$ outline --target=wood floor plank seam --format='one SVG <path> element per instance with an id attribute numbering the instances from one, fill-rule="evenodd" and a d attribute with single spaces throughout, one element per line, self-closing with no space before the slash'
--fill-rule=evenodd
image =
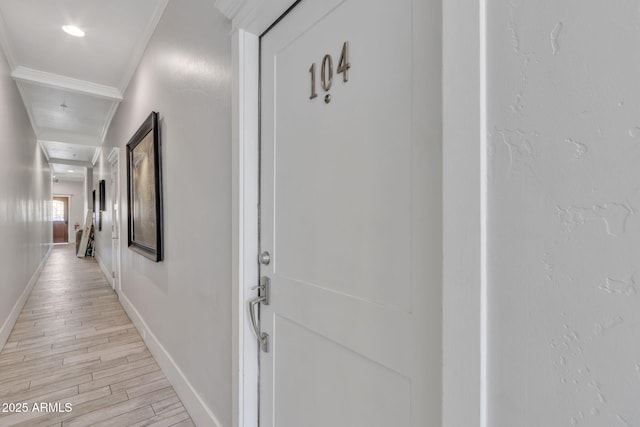
<path id="1" fill-rule="evenodd" d="M 95 260 L 91 258 L 76 258 L 72 245 L 58 245 L 53 250 L 22 310 L 4 347 L 0 352 L 0 402 L 13 402 L 13 410 L 0 412 L 0 426 L 32 427 L 131 426 L 181 427 L 195 426 L 187 411 L 120 304 L 117 295 L 111 288 Z"/>

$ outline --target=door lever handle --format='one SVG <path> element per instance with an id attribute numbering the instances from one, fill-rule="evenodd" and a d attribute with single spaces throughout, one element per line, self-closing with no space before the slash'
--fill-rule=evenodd
<path id="1" fill-rule="evenodd" d="M 249 311 L 252 324 L 254 332 L 259 342 L 262 349 L 265 353 L 269 353 L 269 335 L 265 333 L 260 333 L 257 322 L 255 311 L 255 307 L 259 304 L 267 301 L 267 296 L 260 296 L 249 301 Z"/>

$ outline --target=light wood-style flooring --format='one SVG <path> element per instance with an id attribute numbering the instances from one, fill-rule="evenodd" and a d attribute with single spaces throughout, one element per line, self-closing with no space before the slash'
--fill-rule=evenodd
<path id="1" fill-rule="evenodd" d="M 119 303 L 117 297 L 93 258 L 76 258 L 73 245 L 55 246 L 43 271 L 23 309 L 7 342 L 0 355 L 0 426 L 48 427 L 53 426 L 194 426 L 187 412 Z"/>

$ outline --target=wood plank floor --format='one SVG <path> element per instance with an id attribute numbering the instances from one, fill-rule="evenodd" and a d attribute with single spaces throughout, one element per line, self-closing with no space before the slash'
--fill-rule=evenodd
<path id="1" fill-rule="evenodd" d="M 193 422 L 129 319 L 94 259 L 90 258 L 82 259 L 75 257 L 73 245 L 55 246 L 5 346 L 0 354 L 0 426 L 48 427 L 53 426 L 194 426 Z"/>

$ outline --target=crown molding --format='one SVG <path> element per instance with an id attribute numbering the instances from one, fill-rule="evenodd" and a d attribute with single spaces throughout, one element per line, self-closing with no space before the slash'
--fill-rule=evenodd
<path id="1" fill-rule="evenodd" d="M 56 174 L 56 178 L 58 181 L 69 182 L 82 182 L 84 181 L 84 177 L 82 176 L 67 174 Z"/>
<path id="2" fill-rule="evenodd" d="M 104 142 L 110 126 L 111 122 L 113 118 L 114 117 L 119 105 L 119 102 L 113 102 L 105 119 L 104 125 L 100 133 L 100 138 L 101 142 Z"/>
<path id="3" fill-rule="evenodd" d="M 28 96 L 28 92 L 21 83 L 20 81 L 16 81 L 16 85 L 23 101 L 23 104 L 26 111 L 34 133 L 37 137 L 38 135 L 37 128 L 33 111 L 32 107 L 32 103 Z"/>
<path id="4" fill-rule="evenodd" d="M 2 49 L 9 65 L 10 69 L 14 69 L 15 63 L 8 39 L 6 31 L 6 23 L 2 14 L 0 12 L 0 46 Z"/>
<path id="5" fill-rule="evenodd" d="M 238 14 L 239 10 L 247 3 L 251 0 L 216 0 L 215 5 L 220 11 L 224 15 L 229 19 L 233 21 L 233 20 Z"/>
<path id="6" fill-rule="evenodd" d="M 60 75 L 32 69 L 21 66 L 17 66 L 12 73 L 12 77 L 18 82 L 34 84 L 57 89 L 62 89 L 74 92 L 119 102 L 123 99 L 122 93 L 116 88 Z"/>
<path id="7" fill-rule="evenodd" d="M 38 140 L 38 144 L 40 147 L 47 161 L 48 163 L 50 159 L 47 149 L 46 151 L 46 149 L 45 142 L 43 141 Z"/>
<path id="8" fill-rule="evenodd" d="M 92 167 L 95 165 L 99 158 L 101 153 L 102 152 L 101 147 L 96 147 L 94 153 L 91 163 Z"/>
<path id="9" fill-rule="evenodd" d="M 169 0 L 160 0 L 156 5 L 153 11 L 152 16 L 143 34 L 139 39 L 137 44 L 133 46 L 131 59 L 123 75 L 123 78 L 120 83 L 120 92 L 124 93 L 141 61 L 150 40 L 165 10 Z"/>
<path id="10" fill-rule="evenodd" d="M 216 0 L 215 6 L 231 21 L 234 28 L 240 28 L 257 35 L 261 34 L 274 22 L 296 2 L 296 0 Z"/>
<path id="11" fill-rule="evenodd" d="M 91 168 L 93 167 L 93 164 L 89 162 L 79 161 L 66 159 L 54 158 L 49 158 L 49 163 L 52 164 L 58 164 L 70 166 L 88 167 Z"/>
<path id="12" fill-rule="evenodd" d="M 38 129 L 37 134 L 38 140 L 45 143 L 50 142 L 73 144 L 84 146 L 89 146 L 98 147 L 102 145 L 102 142 L 98 136 L 94 135 L 88 135 L 54 129 L 48 128 Z"/>

